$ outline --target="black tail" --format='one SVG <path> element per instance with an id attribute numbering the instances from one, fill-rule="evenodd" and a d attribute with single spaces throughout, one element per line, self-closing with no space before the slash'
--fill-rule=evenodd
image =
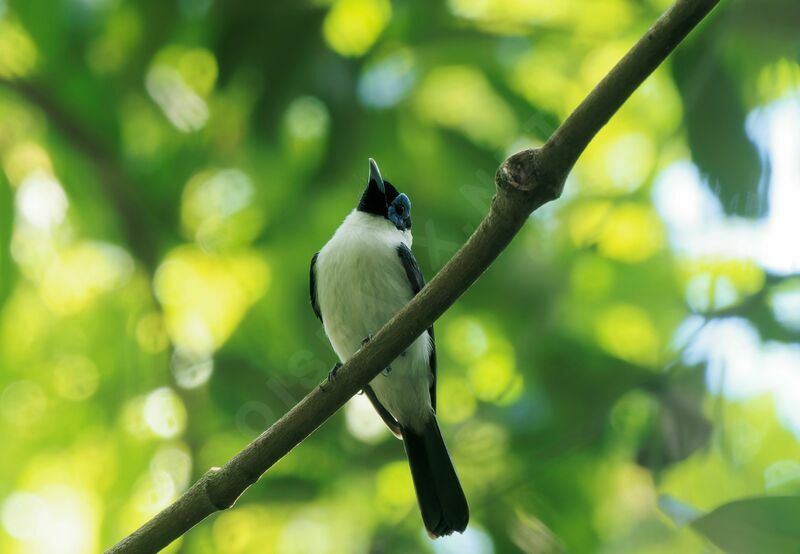
<path id="1" fill-rule="evenodd" d="M 402 429 L 402 435 L 424 524 L 430 535 L 434 538 L 450 534 L 454 531 L 464 532 L 469 519 L 469 511 L 466 499 L 444 443 L 435 417 L 431 417 L 422 434 L 418 434 L 409 429 Z"/>

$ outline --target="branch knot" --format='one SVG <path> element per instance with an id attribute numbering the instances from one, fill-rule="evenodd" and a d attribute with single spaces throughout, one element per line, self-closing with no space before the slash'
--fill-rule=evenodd
<path id="1" fill-rule="evenodd" d="M 511 189 L 523 192 L 530 192 L 537 188 L 538 182 L 536 171 L 536 167 L 537 149 L 527 149 L 514 154 L 505 160 L 500 166 L 497 171 L 496 180 L 498 187 L 507 190 Z"/>
<path id="2" fill-rule="evenodd" d="M 499 167 L 495 178 L 498 189 L 502 191 L 523 197 L 531 203 L 531 210 L 560 196 L 565 179 L 547 168 L 540 148 L 523 150 L 507 158 Z"/>

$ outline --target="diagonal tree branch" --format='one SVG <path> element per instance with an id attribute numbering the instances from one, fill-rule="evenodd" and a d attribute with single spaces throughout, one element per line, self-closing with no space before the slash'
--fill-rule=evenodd
<path id="1" fill-rule="evenodd" d="M 511 156 L 499 168 L 496 177 L 497 190 L 488 214 L 467 242 L 419 294 L 390 321 L 340 369 L 335 382 L 323 391 L 317 387 L 223 467 L 210 470 L 181 497 L 136 531 L 111 548 L 110 553 L 157 552 L 214 512 L 231 507 L 239 496 L 267 470 L 308 436 L 393 360 L 463 294 L 505 248 L 536 208 L 560 196 L 567 175 L 589 142 L 634 91 L 705 16 L 718 4 L 719 0 L 679 0 L 652 27 L 566 120 L 541 149 L 527 150 Z"/>

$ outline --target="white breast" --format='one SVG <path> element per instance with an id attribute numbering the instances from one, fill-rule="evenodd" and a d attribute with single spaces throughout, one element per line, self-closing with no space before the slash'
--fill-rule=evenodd
<path id="1" fill-rule="evenodd" d="M 338 357 L 344 362 L 360 348 L 363 339 L 375 333 L 412 298 L 413 293 L 397 251 L 398 246 L 403 243 L 410 247 L 411 237 L 409 232 L 400 232 L 386 219 L 361 212 L 355 211 L 348 216 L 328 243 L 320 251 L 315 268 L 316 274 L 317 300 L 322 316 L 325 331 Z M 418 428 L 428 419 L 431 408 L 429 389 L 432 377 L 429 368 L 430 342 L 426 332 L 413 343 L 411 347 L 391 364 L 391 371 L 375 378 L 371 384 L 379 400 L 401 424 Z"/>

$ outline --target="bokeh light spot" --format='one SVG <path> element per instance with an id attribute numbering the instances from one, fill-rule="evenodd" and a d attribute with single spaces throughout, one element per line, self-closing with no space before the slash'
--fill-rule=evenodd
<path id="1" fill-rule="evenodd" d="M 365 53 L 375 42 L 387 25 L 391 17 L 391 3 L 387 0 L 336 0 L 323 21 L 323 36 L 330 47 L 338 53 L 344 56 L 359 56 Z"/>
<path id="2" fill-rule="evenodd" d="M 403 460 L 387 464 L 378 471 L 376 479 L 377 488 L 375 501 L 380 512 L 391 519 L 396 521 L 401 519 L 414 505 L 416 501 L 410 472 L 407 462 Z"/>
<path id="3" fill-rule="evenodd" d="M 223 512 L 214 522 L 212 532 L 214 544 L 217 551 L 226 554 L 236 554 L 242 552 L 249 552 L 248 546 L 252 543 L 256 535 L 256 530 L 261 524 L 254 513 L 247 509 L 239 509 Z"/>
<path id="4" fill-rule="evenodd" d="M 329 509 L 317 506 L 302 511 L 283 528 L 275 554 L 302 554 L 309 552 L 324 554 L 336 554 L 344 538 L 337 534 L 335 514 Z"/>
<path id="5" fill-rule="evenodd" d="M 53 373 L 53 383 L 56 390 L 59 395 L 69 400 L 76 401 L 84 400 L 92 396 L 96 391 L 99 385 L 99 373 L 95 364 L 89 359 L 83 356 L 67 356 L 59 360 L 55 365 Z"/>
<path id="6" fill-rule="evenodd" d="M 172 371 L 177 385 L 182 388 L 187 389 L 191 389 L 199 387 L 207 383 L 213 374 L 214 368 L 214 364 L 213 359 L 208 354 L 183 351 L 179 347 L 172 356 Z"/>
<path id="7" fill-rule="evenodd" d="M 415 105 L 421 117 L 446 128 L 458 131 L 477 144 L 487 148 L 503 148 L 516 137 L 518 121 L 504 99 L 495 92 L 486 77 L 478 69 L 467 66 L 449 66 L 435 68 L 426 76 L 416 92 Z"/>
<path id="8" fill-rule="evenodd" d="M 614 270 L 609 261 L 595 255 L 585 255 L 578 258 L 573 264 L 570 276 L 570 281 L 572 289 L 577 296 L 595 300 L 603 298 L 608 294 L 614 282 L 615 278 Z"/>
<path id="9" fill-rule="evenodd" d="M 310 96 L 304 96 L 294 100 L 289 106 L 285 115 L 287 130 L 292 137 L 303 141 L 321 139 L 327 135 L 330 117 L 326 106 L 320 99 Z"/>
<path id="10" fill-rule="evenodd" d="M 692 309 L 699 312 L 706 312 L 730 307 L 742 301 L 745 297 L 755 294 L 763 288 L 766 279 L 764 270 L 751 260 L 745 259 L 723 259 L 707 257 L 703 257 L 683 261 L 679 266 L 682 277 L 685 281 L 685 286 L 687 302 Z"/>
<path id="11" fill-rule="evenodd" d="M 179 72 L 187 84 L 195 91 L 202 96 L 207 96 L 213 89 L 217 80 L 218 72 L 217 62 L 213 53 L 209 50 L 202 48 L 192 48 L 180 52 L 176 57 L 176 66 Z"/>
<path id="12" fill-rule="evenodd" d="M 800 331 L 800 279 L 790 279 L 771 288 L 769 302 L 776 320 L 784 326 L 789 329 Z"/>
<path id="13" fill-rule="evenodd" d="M 445 423 L 458 423 L 466 420 L 474 414 L 477 404 L 474 393 L 463 379 L 450 378 L 442 375 L 438 376 L 437 395 L 437 416 L 439 420 Z"/>
<path id="14" fill-rule="evenodd" d="M 601 254 L 610 258 L 630 263 L 636 263 L 641 262 L 653 256 L 662 247 L 664 240 L 664 234 L 660 221 L 650 208 L 640 204 L 626 203 L 615 208 L 613 212 L 605 222 L 598 238 L 598 247 Z"/>
<path id="15" fill-rule="evenodd" d="M 151 517 L 169 505 L 176 497 L 178 493 L 178 489 L 170 474 L 164 471 L 149 471 L 137 481 L 131 496 L 131 503 L 135 510 L 140 514 L 142 519 Z"/>
<path id="16" fill-rule="evenodd" d="M 347 429 L 353 436 L 365 443 L 374 444 L 383 440 L 389 433 L 388 429 L 375 411 L 367 396 L 362 394 L 353 397 L 345 405 L 345 414 Z"/>
<path id="17" fill-rule="evenodd" d="M 42 171 L 35 171 L 27 176 L 20 185 L 16 198 L 17 210 L 23 220 L 35 228 L 42 230 L 50 230 L 62 223 L 67 215 L 68 201 L 63 189 L 58 181 L 50 175 Z"/>
<path id="18" fill-rule="evenodd" d="M 148 425 L 145 419 L 144 412 L 145 396 L 136 396 L 126 402 L 121 411 L 120 423 L 128 434 L 138 439 L 144 439 L 151 435 Z"/>
<path id="19" fill-rule="evenodd" d="M 647 182 L 647 178 L 653 170 L 656 160 L 656 148 L 653 140 L 643 133 L 630 133 L 617 138 L 608 146 L 605 158 L 606 170 L 615 192 L 633 192 Z"/>
<path id="20" fill-rule="evenodd" d="M 215 171 L 204 171 L 193 176 L 187 183 L 183 193 L 181 207 L 181 217 L 184 228 L 204 250 L 223 250 L 249 243 L 259 234 L 263 227 L 264 221 L 263 211 L 255 202 L 255 188 L 249 176 L 238 169 L 224 169 Z"/>
<path id="21" fill-rule="evenodd" d="M 32 540 L 46 532 L 47 523 L 46 518 L 47 505 L 35 494 L 23 492 L 17 492 L 10 495 L 2 505 L 2 519 L 5 530 L 13 537 L 24 540 Z"/>
<path id="22" fill-rule="evenodd" d="M 571 207 L 568 217 L 569 234 L 574 244 L 579 247 L 592 245 L 596 242 L 599 235 L 605 224 L 609 219 L 613 208 L 611 203 L 606 201 L 592 201 L 588 202 L 582 202 L 575 206 Z"/>
<path id="23" fill-rule="evenodd" d="M 39 385 L 31 381 L 24 380 L 10 383 L 0 393 L 0 413 L 6 421 L 18 427 L 27 427 L 40 421 L 47 407 L 47 396 Z"/>
<path id="24" fill-rule="evenodd" d="M 494 352 L 481 358 L 470 367 L 469 380 L 476 397 L 481 400 L 489 402 L 498 400 L 511 386 L 517 376 L 514 357 L 504 352 Z"/>
<path id="25" fill-rule="evenodd" d="M 127 283 L 134 270 L 134 264 L 129 254 L 121 248 L 110 244 L 95 242 L 83 242 L 63 250 L 46 268 L 41 284 L 40 291 L 43 300 L 53 313 L 64 315 L 76 313 L 103 294 L 119 289 Z"/>
<path id="26" fill-rule="evenodd" d="M 446 439 L 463 483 L 472 483 L 473 487 L 490 491 L 494 480 L 503 480 L 507 477 L 509 469 L 508 463 L 509 435 L 508 431 L 500 425 L 476 418 L 472 418 L 468 425 L 460 426 L 454 437 Z"/>
<path id="27" fill-rule="evenodd" d="M 797 90 L 800 82 L 800 68 L 795 60 L 785 57 L 773 64 L 764 67 L 758 76 L 757 81 L 757 89 L 760 103 L 765 103 L 779 99 Z"/>
<path id="28" fill-rule="evenodd" d="M 596 324 L 596 337 L 600 346 L 614 356 L 630 362 L 646 366 L 653 366 L 658 363 L 660 352 L 661 342 L 658 332 L 649 315 L 642 309 L 637 306 L 622 304 L 616 304 L 605 309 L 598 318 Z"/>
<path id="29" fill-rule="evenodd" d="M 737 299 L 737 293 L 730 280 L 724 276 L 720 276 L 716 277 L 708 273 L 704 272 L 691 277 L 687 283 L 686 288 L 686 297 L 687 303 L 694 311 L 702 313 L 725 308 L 734 305 Z"/>
<path id="30" fill-rule="evenodd" d="M 769 465 L 764 472 L 764 477 L 765 489 L 772 494 L 778 494 L 782 493 L 795 494 L 800 491 L 800 462 L 793 460 L 779 460 Z"/>
<path id="31" fill-rule="evenodd" d="M 410 50 L 402 49 L 386 56 L 378 61 L 369 65 L 359 79 L 358 88 L 358 95 L 362 103 L 368 106 L 378 108 L 387 108 L 395 105 L 401 101 L 411 89 L 416 79 L 415 58 Z"/>
<path id="32" fill-rule="evenodd" d="M 483 326 L 477 318 L 462 316 L 451 321 L 444 329 L 444 343 L 448 351 L 448 355 L 460 363 L 467 364 L 485 354 L 488 348 L 488 339 L 487 334 Z"/>
<path id="33" fill-rule="evenodd" d="M 6 152 L 3 158 L 3 167 L 8 178 L 12 186 L 17 187 L 24 181 L 24 179 L 32 174 L 36 174 L 53 175 L 53 169 L 52 162 L 49 155 L 45 149 L 36 142 L 28 141 L 24 141 L 16 144 Z"/>
<path id="34" fill-rule="evenodd" d="M 174 438 L 183 432 L 187 419 L 186 409 L 180 397 L 171 389 L 166 386 L 155 390 L 146 397 L 143 407 L 144 420 L 151 431 L 162 438 Z"/>
<path id="35" fill-rule="evenodd" d="M 182 444 L 168 444 L 160 447 L 156 452 L 150 462 L 150 470 L 152 474 L 168 474 L 175 486 L 176 491 L 180 492 L 186 489 L 190 483 L 192 466 L 192 457 L 187 447 Z"/>
<path id="36" fill-rule="evenodd" d="M 172 124 L 179 130 L 186 133 L 201 130 L 206 124 L 210 115 L 208 107 L 204 99 L 189 87 L 179 72 L 171 67 L 157 64 L 148 71 L 146 79 L 146 87 L 149 94 Z"/>
<path id="37" fill-rule="evenodd" d="M 98 551 L 99 502 L 93 496 L 85 491 L 58 484 L 49 484 L 31 492 L 16 492 L 10 495 L 3 504 L 2 515 L 3 525 L 10 535 L 22 541 L 24 546 L 19 552 L 38 552 L 56 554 L 81 554 Z"/>
<path id="38" fill-rule="evenodd" d="M 36 65 L 38 55 L 36 45 L 23 27 L 11 18 L 0 16 L 0 77 L 7 78 L 16 78 L 28 76 Z"/>
<path id="39" fill-rule="evenodd" d="M 607 0 L 601 3 L 555 2 L 548 0 L 449 0 L 448 5 L 455 15 L 470 20 L 479 28 L 485 31 L 502 35 L 515 35 L 531 32 L 532 27 L 541 28 L 569 28 L 580 36 L 607 34 L 626 28 L 632 16 L 630 5 L 625 0 Z"/>
<path id="40" fill-rule="evenodd" d="M 584 91 L 579 81 L 574 78 L 575 68 L 566 52 L 558 44 L 546 42 L 527 52 L 516 60 L 509 76 L 510 85 L 533 106 L 565 115 L 580 99 Z M 558 3 L 547 2 L 554 5 Z"/>
<path id="41" fill-rule="evenodd" d="M 253 251 L 243 251 L 224 256 L 207 254 L 194 247 L 184 246 L 171 251 L 156 272 L 155 281 L 155 292 L 164 308 L 166 326 L 172 340 L 178 347 L 195 355 L 209 354 L 221 345 L 231 334 L 244 316 L 248 308 L 265 293 L 269 280 L 269 267 L 264 259 Z"/>
<path id="42" fill-rule="evenodd" d="M 166 331 L 164 320 L 160 313 L 156 312 L 150 312 L 143 315 L 137 322 L 135 332 L 137 342 L 143 351 L 151 354 L 155 354 L 163 351 L 169 346 L 169 337 Z"/>

